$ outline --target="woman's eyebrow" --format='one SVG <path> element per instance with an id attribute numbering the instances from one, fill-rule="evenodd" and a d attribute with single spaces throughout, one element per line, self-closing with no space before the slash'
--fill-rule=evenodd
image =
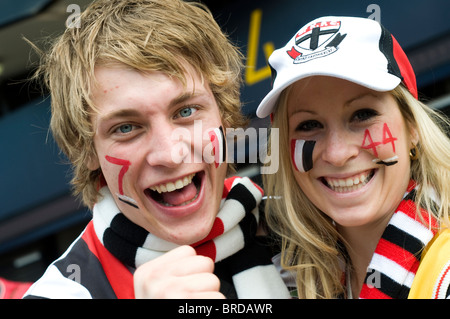
<path id="1" fill-rule="evenodd" d="M 380 97 L 377 95 L 371 92 L 367 92 L 369 93 L 364 93 L 357 96 L 353 98 L 352 98 L 345 102 L 344 106 L 349 106 L 353 103 L 357 101 L 362 100 L 368 97 L 371 98 L 377 99 L 377 101 Z"/>
<path id="2" fill-rule="evenodd" d="M 292 116 L 298 113 L 309 113 L 315 115 L 313 114 L 317 114 L 314 110 L 300 109 L 296 109 L 298 110 L 294 110 L 292 113 L 288 113 L 288 117 Z"/>

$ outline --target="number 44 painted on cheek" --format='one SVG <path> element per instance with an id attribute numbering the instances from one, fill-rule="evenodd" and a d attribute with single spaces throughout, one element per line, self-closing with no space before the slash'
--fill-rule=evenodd
<path id="1" fill-rule="evenodd" d="M 393 137 L 387 123 L 384 123 L 383 127 L 382 138 L 382 142 L 374 142 L 368 129 L 365 130 L 364 138 L 362 143 L 361 148 L 371 150 L 373 154 L 377 158 L 372 161 L 378 164 L 382 164 L 388 166 L 396 164 L 398 161 L 398 157 L 396 154 L 395 144 L 394 142 L 398 139 L 395 137 Z M 381 145 L 385 145 L 391 143 L 392 147 L 392 152 L 388 152 L 384 151 L 381 157 L 377 148 Z"/>

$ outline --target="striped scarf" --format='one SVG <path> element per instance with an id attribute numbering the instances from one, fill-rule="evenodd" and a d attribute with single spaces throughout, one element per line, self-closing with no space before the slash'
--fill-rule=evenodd
<path id="1" fill-rule="evenodd" d="M 211 231 L 205 239 L 192 245 L 199 254 L 212 258 L 216 262 L 215 272 L 221 281 L 222 285 L 227 282 L 232 285 L 231 289 L 222 287 L 220 289 L 228 289 L 239 298 L 289 298 L 289 293 L 280 275 L 271 261 L 271 255 L 265 246 L 257 242 L 256 236 L 259 214 L 258 206 L 262 197 L 262 190 L 247 178 L 234 177 L 226 180 L 220 208 Z M 123 263 L 129 267 L 135 268 L 179 246 L 155 236 L 126 218 L 116 205 L 112 196 L 107 187 L 103 187 L 100 191 L 103 196 L 101 200 L 94 206 L 93 213 L 94 228 L 97 236 L 104 247 Z"/>
<path id="2" fill-rule="evenodd" d="M 405 194 L 401 202 L 393 215 L 376 247 L 374 254 L 368 268 L 366 276 L 360 295 L 360 299 L 406 299 L 419 266 L 423 250 L 428 243 L 435 235 L 437 227 L 437 223 L 435 219 L 430 220 L 430 216 L 425 209 L 421 209 L 421 215 L 426 224 L 417 216 L 416 211 L 415 197 L 417 188 L 415 183 L 411 181 Z"/>

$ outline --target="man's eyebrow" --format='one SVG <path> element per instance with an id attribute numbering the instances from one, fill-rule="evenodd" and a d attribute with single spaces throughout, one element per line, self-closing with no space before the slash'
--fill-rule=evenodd
<path id="1" fill-rule="evenodd" d="M 181 104 L 192 98 L 197 97 L 195 96 L 200 96 L 203 94 L 198 94 L 194 92 L 184 92 L 172 100 L 171 101 L 169 106 L 171 107 L 174 106 Z"/>
<path id="2" fill-rule="evenodd" d="M 138 117 L 141 115 L 139 111 L 129 108 L 131 109 L 122 109 L 108 113 L 103 116 L 99 117 L 102 119 L 100 120 L 107 121 L 116 118 L 134 117 Z"/>
<path id="3" fill-rule="evenodd" d="M 142 114 L 140 112 L 132 108 L 125 108 L 127 109 L 122 109 L 115 111 L 113 111 L 103 116 L 101 116 L 101 120 L 106 121 L 116 118 L 137 117 L 138 117 Z M 184 92 L 170 101 L 169 106 L 170 107 L 172 107 L 183 103 L 189 100 L 190 99 L 195 97 L 205 95 L 201 93 L 188 92 Z"/>

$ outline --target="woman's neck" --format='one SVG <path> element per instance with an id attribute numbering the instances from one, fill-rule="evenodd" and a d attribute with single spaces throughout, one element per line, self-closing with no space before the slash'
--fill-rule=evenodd
<path id="1" fill-rule="evenodd" d="M 358 298 L 367 273 L 367 269 L 371 260 L 377 245 L 392 215 L 393 214 L 389 214 L 376 222 L 366 225 L 355 227 L 345 227 L 337 225 L 338 232 L 342 235 L 345 241 L 347 251 L 351 261 L 351 269 L 348 269 L 351 280 L 352 298 Z"/>

